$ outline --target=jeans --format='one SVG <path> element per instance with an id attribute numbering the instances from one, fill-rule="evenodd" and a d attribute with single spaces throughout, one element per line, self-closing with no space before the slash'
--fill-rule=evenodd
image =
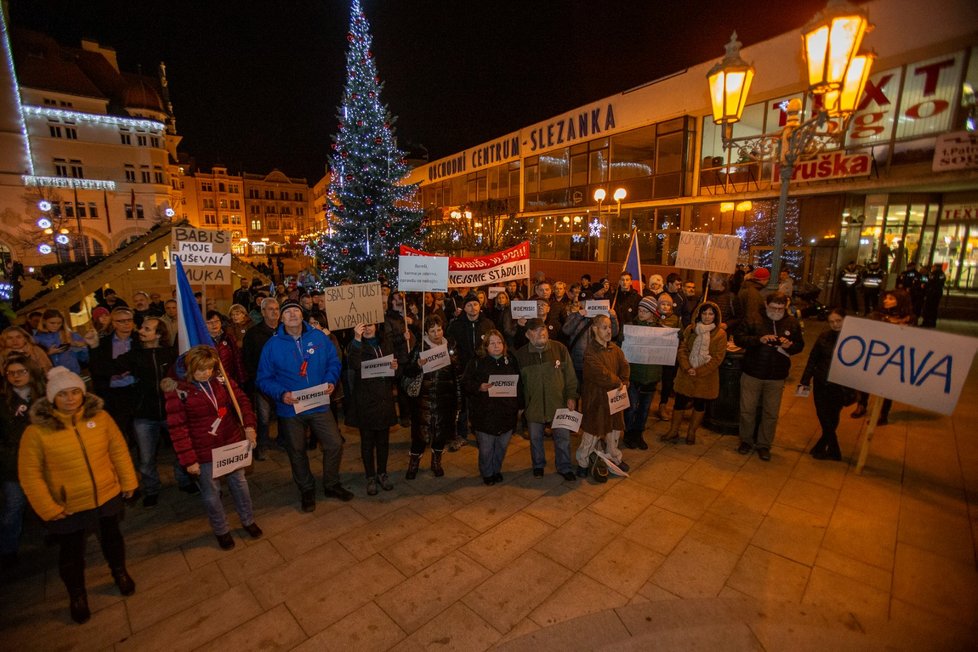
<path id="1" fill-rule="evenodd" d="M 477 431 L 475 433 L 478 442 L 479 454 L 479 466 L 480 474 L 485 478 L 489 478 L 500 472 L 513 431 L 511 430 L 497 436 Z"/>
<path id="2" fill-rule="evenodd" d="M 3 496 L 3 509 L 0 515 L 0 554 L 6 555 L 16 553 L 18 549 L 23 526 L 23 520 L 27 505 L 27 500 L 18 480 L 5 480 L 0 485 Z"/>
<path id="3" fill-rule="evenodd" d="M 774 439 L 785 382 L 783 379 L 770 380 L 758 379 L 743 372 L 741 379 L 740 414 L 739 435 L 742 442 L 753 444 L 753 435 L 757 420 L 757 408 L 761 406 L 761 416 L 760 425 L 757 431 L 756 448 L 770 448 Z"/>
<path id="4" fill-rule="evenodd" d="M 570 432 L 563 428 L 553 428 L 552 432 L 556 470 L 560 473 L 572 472 L 570 449 Z M 531 452 L 531 462 L 534 469 L 544 469 L 547 463 L 544 442 L 544 432 L 546 424 L 538 422 L 528 422 Z"/>
<path id="5" fill-rule="evenodd" d="M 84 528 L 73 532 L 57 535 L 60 546 L 59 557 L 59 574 L 71 597 L 85 592 L 85 548 L 88 533 Z M 98 518 L 99 540 L 104 557 L 112 570 L 120 570 L 125 568 L 125 549 L 123 537 L 119 529 L 119 515 Z"/>
<path id="6" fill-rule="evenodd" d="M 290 462 L 293 478 L 301 493 L 315 490 L 315 481 L 311 471 L 306 446 L 305 427 L 309 426 L 313 436 L 319 440 L 323 449 L 323 487 L 329 487 L 340 483 L 339 469 L 342 456 L 342 442 L 336 422 L 332 414 L 327 412 L 301 413 L 293 417 L 279 418 L 279 427 L 280 439 L 284 438 L 284 443 Z"/>
<path id="7" fill-rule="evenodd" d="M 230 531 L 220 494 L 221 479 L 226 479 L 236 510 L 243 526 L 251 525 L 254 521 L 252 503 L 244 469 L 238 469 L 220 478 L 214 479 L 212 475 L 212 463 L 200 463 L 200 469 L 199 484 L 203 501 L 211 527 L 216 535 L 220 536 L 226 534 Z"/>
<path id="8" fill-rule="evenodd" d="M 142 477 L 143 491 L 148 495 L 159 495 L 162 486 L 156 459 L 162 432 L 167 429 L 167 422 L 149 419 L 138 418 L 132 423 L 138 449 L 139 457 L 137 467 Z M 182 487 L 190 486 L 194 481 L 180 464 L 178 460 L 174 460 L 174 474 L 177 484 Z"/>
<path id="9" fill-rule="evenodd" d="M 622 454 L 618 446 L 618 442 L 622 433 L 614 429 L 602 438 L 597 437 L 588 433 L 581 431 L 581 441 L 576 452 L 576 459 L 579 466 L 584 467 L 588 467 L 590 454 L 599 447 L 601 441 L 604 441 L 603 451 L 611 460 L 617 464 L 621 463 L 622 459 Z"/>
<path id="10" fill-rule="evenodd" d="M 368 480 L 378 474 L 386 474 L 389 454 L 389 441 L 390 429 L 368 429 L 360 428 L 361 456 L 366 476 Z"/>
<path id="11" fill-rule="evenodd" d="M 273 413 L 273 406 L 269 398 L 261 392 L 256 390 L 253 395 L 253 403 L 257 424 L 256 432 L 257 438 L 257 448 L 261 450 L 268 449 L 274 445 L 269 435 L 271 418 Z"/>
<path id="12" fill-rule="evenodd" d="M 630 407 L 626 409 L 624 416 L 625 428 L 626 433 L 642 434 L 644 432 L 650 407 L 653 399 L 655 383 L 650 384 L 650 389 L 644 392 L 641 387 L 634 383 L 630 383 L 627 388 L 629 399 Z"/>

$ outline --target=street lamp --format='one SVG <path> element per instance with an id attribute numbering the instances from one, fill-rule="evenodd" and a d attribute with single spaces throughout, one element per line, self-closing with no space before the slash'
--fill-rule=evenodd
<path id="1" fill-rule="evenodd" d="M 613 234 L 612 221 L 609 215 L 608 224 L 608 246 L 606 262 L 606 274 L 610 267 L 610 261 L 612 252 L 613 238 Z M 621 211 L 621 203 L 627 196 L 627 191 L 623 188 L 617 188 L 612 195 L 617 204 L 617 210 L 616 217 L 620 219 Z M 600 219 L 602 212 L 602 204 L 607 196 L 606 190 L 602 188 L 597 188 L 594 192 L 593 196 L 598 206 L 598 218 Z"/>
<path id="2" fill-rule="evenodd" d="M 795 97 L 787 103 L 785 127 L 775 132 L 733 139 L 733 125 L 740 120 L 754 74 L 754 68 L 740 57 L 740 44 L 735 31 L 726 47 L 726 57 L 707 73 L 714 123 L 722 126 L 723 147 L 755 162 L 765 160 L 775 155 L 780 165 L 780 190 L 769 289 L 776 289 L 783 256 L 785 221 L 789 184 L 796 160 L 817 154 L 830 143 L 841 143 L 849 121 L 862 95 L 875 54 L 857 54 L 863 36 L 871 28 L 866 12 L 843 0 L 829 0 L 828 6 L 807 24 L 802 32 L 803 48 L 809 80 L 809 93 L 820 101 L 817 113 L 806 121 L 801 118 L 802 102 Z M 823 129 L 830 118 L 839 119 L 839 124 Z"/>

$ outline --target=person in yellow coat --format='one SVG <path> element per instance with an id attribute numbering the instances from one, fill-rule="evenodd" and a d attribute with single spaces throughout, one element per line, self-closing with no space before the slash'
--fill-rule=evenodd
<path id="1" fill-rule="evenodd" d="M 134 593 L 136 585 L 126 570 L 124 541 L 119 528 L 119 520 L 124 508 L 123 499 L 131 497 L 139 483 L 123 436 L 97 396 L 86 393 L 84 383 L 78 375 L 63 367 L 55 367 L 48 371 L 46 397 L 35 402 L 30 411 L 31 425 L 23 432 L 18 457 L 19 479 L 28 501 L 60 545 L 59 572 L 69 594 L 71 618 L 81 624 L 90 618 L 85 585 L 85 545 L 88 534 L 97 528 L 102 551 L 121 594 L 127 596 Z"/>

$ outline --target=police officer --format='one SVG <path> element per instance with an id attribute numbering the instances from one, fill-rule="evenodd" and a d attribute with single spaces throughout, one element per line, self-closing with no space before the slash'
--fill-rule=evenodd
<path id="1" fill-rule="evenodd" d="M 861 272 L 854 259 L 852 260 L 841 270 L 839 279 L 840 297 L 840 305 L 846 311 L 851 304 L 852 314 L 858 314 L 859 309 L 858 298 L 858 290 L 862 277 Z"/>
<path id="2" fill-rule="evenodd" d="M 863 272 L 862 279 L 862 284 L 865 313 L 869 314 L 875 311 L 878 306 L 880 291 L 884 287 L 886 273 L 878 260 L 873 260 L 866 267 Z"/>

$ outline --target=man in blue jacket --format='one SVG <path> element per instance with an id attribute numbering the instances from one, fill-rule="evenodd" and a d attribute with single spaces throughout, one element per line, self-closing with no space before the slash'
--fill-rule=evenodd
<path id="1" fill-rule="evenodd" d="M 341 362 L 331 341 L 324 333 L 305 324 L 300 303 L 288 299 L 281 306 L 281 324 L 263 348 L 259 362 L 256 382 L 259 389 L 275 401 L 279 425 L 279 437 L 283 439 L 290 461 L 293 477 L 300 491 L 302 510 L 308 512 L 315 511 L 315 481 L 310 468 L 305 442 L 305 427 L 309 427 L 313 436 L 320 440 L 323 450 L 323 480 L 325 495 L 345 501 L 351 500 L 354 495 L 340 484 L 339 470 L 342 454 L 342 439 L 327 404 L 296 412 L 295 406 L 298 402 L 294 395 L 301 390 L 323 385 L 327 394 L 332 394 L 340 375 Z"/>

